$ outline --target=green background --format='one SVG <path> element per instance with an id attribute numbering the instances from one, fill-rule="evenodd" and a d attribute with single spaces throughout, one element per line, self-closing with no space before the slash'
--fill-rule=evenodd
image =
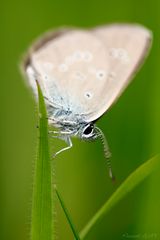
<path id="1" fill-rule="evenodd" d="M 86 143 L 82 142 L 77 139 L 73 140 L 74 148 L 58 156 L 55 165 L 56 182 L 59 190 L 78 230 L 80 230 L 119 185 L 136 167 L 159 151 L 160 119 L 160 111 L 159 107 L 160 97 L 160 0 L 123 0 L 119 1 L 95 0 L 55 0 L 51 1 L 33 0 L 24 1 L 16 0 L 12 1 L 2 0 L 1 5 L 0 64 L 1 68 L 0 101 L 0 139 L 1 179 L 3 194 L 1 206 L 2 234 L 7 234 L 6 239 L 19 240 L 29 239 L 30 209 L 31 192 L 32 172 L 32 166 L 36 155 L 37 141 L 37 116 L 36 105 L 30 92 L 24 83 L 19 71 L 19 63 L 23 53 L 35 38 L 47 30 L 56 27 L 70 25 L 87 27 L 114 22 L 138 22 L 152 30 L 154 37 L 152 50 L 146 62 L 131 84 L 113 108 L 99 120 L 98 125 L 104 132 L 107 137 L 112 153 L 112 164 L 117 180 L 113 186 L 108 176 L 107 168 L 100 142 Z M 133 238 L 138 239 L 160 239 L 160 192 L 159 188 L 160 176 L 158 171 L 139 186 L 115 207 L 88 236 L 88 240 L 99 240 L 111 239 L 116 240 Z M 56 231 L 57 239 L 64 240 L 74 239 L 72 234 L 59 204 L 57 202 L 56 221 Z M 52 141 L 51 146 L 52 151 L 63 145 L 60 141 Z"/>

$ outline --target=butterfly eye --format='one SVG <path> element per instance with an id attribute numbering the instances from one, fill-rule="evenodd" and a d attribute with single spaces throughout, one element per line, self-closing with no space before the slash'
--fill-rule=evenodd
<path id="1" fill-rule="evenodd" d="M 83 133 L 84 135 L 88 135 L 92 134 L 93 130 L 93 125 L 86 125 L 88 126 L 84 129 Z"/>
<path id="2" fill-rule="evenodd" d="M 96 139 L 97 139 L 98 136 L 95 130 L 94 124 L 92 123 L 87 124 L 89 125 L 84 126 L 82 132 L 81 131 L 80 135 L 81 133 L 80 138 L 86 141 L 92 141 Z"/>

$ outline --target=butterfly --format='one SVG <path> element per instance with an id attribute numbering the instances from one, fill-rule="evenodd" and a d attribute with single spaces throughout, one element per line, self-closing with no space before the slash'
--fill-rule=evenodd
<path id="1" fill-rule="evenodd" d="M 54 125 L 58 130 L 51 133 L 56 137 L 62 139 L 69 145 L 62 149 L 55 154 L 56 155 L 72 147 L 71 137 L 78 137 L 83 140 L 94 140 L 99 137 L 102 141 L 109 169 L 109 175 L 113 178 L 110 161 L 110 153 L 106 138 L 101 129 L 94 124 L 112 105 L 119 97 L 130 82 L 137 71 L 148 54 L 152 40 L 152 35 L 151 31 L 140 25 L 136 24 L 112 24 L 89 29 L 66 28 L 47 33 L 34 43 L 29 50 L 23 64 L 23 71 L 27 77 L 28 81 L 37 97 L 36 80 L 40 84 L 47 106 L 49 124 Z"/>

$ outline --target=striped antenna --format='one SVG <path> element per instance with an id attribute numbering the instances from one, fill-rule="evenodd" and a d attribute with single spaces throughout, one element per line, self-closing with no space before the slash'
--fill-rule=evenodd
<path id="1" fill-rule="evenodd" d="M 102 143 L 104 151 L 104 154 L 107 161 L 108 171 L 109 169 L 109 175 L 113 182 L 114 180 L 115 182 L 115 178 L 112 171 L 111 163 L 110 159 L 111 155 L 111 151 L 110 153 L 108 143 L 104 134 L 101 129 L 96 126 L 95 129 L 97 133 L 97 135 L 100 139 Z"/>

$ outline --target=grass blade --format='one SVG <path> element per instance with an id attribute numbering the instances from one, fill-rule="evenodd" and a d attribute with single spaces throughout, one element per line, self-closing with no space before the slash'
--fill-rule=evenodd
<path id="1" fill-rule="evenodd" d="M 92 228 L 96 226 L 96 225 L 104 215 L 108 213 L 114 206 L 116 204 L 132 190 L 150 174 L 151 174 L 154 169 L 156 169 L 157 166 L 160 165 L 160 157 L 159 155 L 152 158 L 143 164 L 139 167 L 132 173 L 129 176 L 112 195 L 108 200 L 97 212 L 88 223 L 81 232 L 80 234 L 80 238 L 83 239 L 87 238 L 86 237 L 92 229 Z"/>
<path id="2" fill-rule="evenodd" d="M 77 230 L 76 230 L 74 225 L 68 212 L 67 208 L 66 208 L 61 196 L 60 195 L 57 189 L 56 190 L 56 186 L 55 188 L 56 194 L 58 198 L 62 208 L 64 212 L 70 226 L 74 236 L 76 240 L 80 240 L 80 238 L 78 234 Z"/>
<path id="3" fill-rule="evenodd" d="M 38 151 L 38 155 L 35 164 L 35 172 L 34 179 L 33 194 L 32 211 L 31 234 L 31 240 L 54 240 L 53 229 L 53 201 L 52 190 L 53 192 L 52 183 L 52 179 L 51 162 L 49 153 L 48 132 L 48 125 L 46 109 L 44 99 L 39 85 L 37 81 L 38 94 L 39 106 L 39 129 L 40 133 Z"/>

